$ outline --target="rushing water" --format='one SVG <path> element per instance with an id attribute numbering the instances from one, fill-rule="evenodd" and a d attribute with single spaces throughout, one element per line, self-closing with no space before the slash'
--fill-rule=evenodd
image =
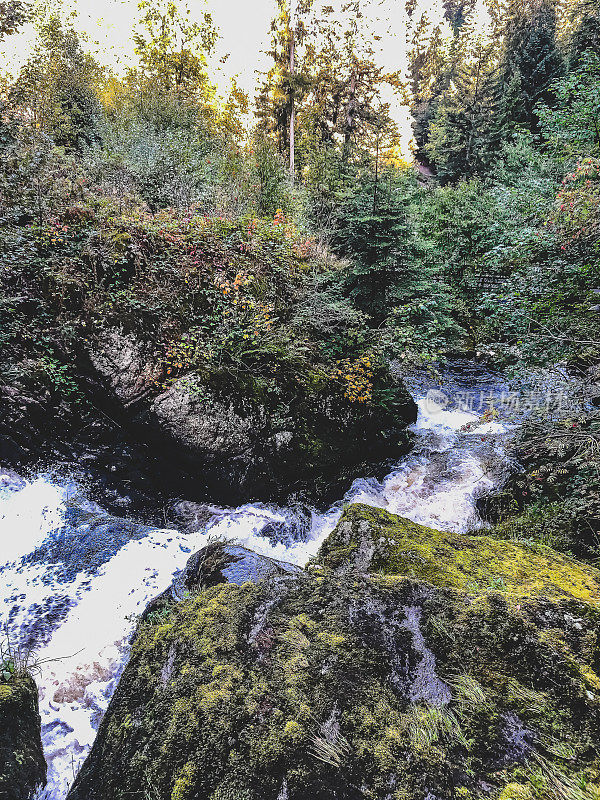
<path id="1" fill-rule="evenodd" d="M 459 375 L 445 375 L 443 395 L 436 394 L 433 383 L 426 378 L 412 380 L 411 389 L 419 404 L 413 451 L 382 480 L 357 478 L 344 499 L 324 513 L 303 514 L 260 504 L 248 504 L 235 509 L 214 508 L 209 522 L 190 532 L 157 529 L 114 517 L 84 498 L 76 485 L 42 476 L 26 481 L 0 469 L 0 614 L 12 639 L 33 650 L 40 663 L 38 678 L 43 741 L 49 766 L 48 800 L 62 800 L 91 744 L 127 658 L 128 644 L 137 616 L 154 596 L 167 587 L 176 571 L 182 569 L 191 553 L 201 548 L 210 536 L 224 536 L 262 554 L 303 566 L 336 524 L 344 503 L 359 502 L 387 509 L 421 523 L 443 529 L 463 531 L 480 526 L 475 500 L 490 491 L 505 465 L 506 426 L 483 417 L 488 399 L 498 396 L 503 389 L 490 374 L 464 371 Z M 471 392 L 468 411 L 464 409 L 465 391 Z"/>

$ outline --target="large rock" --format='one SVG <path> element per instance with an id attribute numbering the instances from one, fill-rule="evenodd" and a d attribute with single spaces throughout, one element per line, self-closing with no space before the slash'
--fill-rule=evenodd
<path id="1" fill-rule="evenodd" d="M 41 739 L 41 721 L 38 709 L 38 697 L 37 688 L 33 680 L 28 675 L 18 675 L 6 673 L 4 677 L 0 676 L 0 799 L 5 800 L 30 800 L 37 788 L 46 784 L 46 764 L 43 753 Z"/>
<path id="2" fill-rule="evenodd" d="M 95 741 L 68 800 L 123 800 L 150 791 L 157 800 L 448 800 L 480 798 L 593 799 L 600 794 L 600 573 L 546 549 L 532 550 L 492 539 L 440 533 L 366 506 L 351 506 L 307 573 L 238 584 L 222 583 L 192 592 L 185 601 L 169 603 L 139 624 L 130 659 Z"/>
<path id="3" fill-rule="evenodd" d="M 89 358 L 109 394 L 129 416 L 128 426 L 137 427 L 140 439 L 150 444 L 168 462 L 195 475 L 198 484 L 213 497 L 235 502 L 250 498 L 284 499 L 296 490 L 309 490 L 313 496 L 339 495 L 339 486 L 351 480 L 359 467 L 399 457 L 408 448 L 407 426 L 416 420 L 417 407 L 402 383 L 381 367 L 376 374 L 374 396 L 382 402 L 361 403 L 345 400 L 338 384 L 317 371 L 306 380 L 289 379 L 270 392 L 246 373 L 232 374 L 188 375 L 158 389 L 157 369 L 161 356 L 137 341 L 133 335 L 107 331 Z"/>
<path id="4" fill-rule="evenodd" d="M 103 332 L 102 341 L 90 353 L 90 359 L 93 366 L 104 378 L 113 393 L 123 405 L 129 406 L 139 401 L 150 392 L 158 375 L 156 354 L 152 348 L 143 344 L 131 334 L 126 334 L 114 329 L 109 329 Z"/>
<path id="5" fill-rule="evenodd" d="M 498 590 L 508 599 L 515 597 L 524 603 L 530 598 L 576 599 L 600 608 L 599 572 L 545 547 L 526 547 L 522 545 L 484 535 L 474 537 L 430 529 L 382 510 L 362 505 L 353 505 L 321 548 L 320 558 L 324 565 L 343 572 L 351 568 L 382 575 L 399 575 L 427 581 L 435 586 L 476 593 Z"/>

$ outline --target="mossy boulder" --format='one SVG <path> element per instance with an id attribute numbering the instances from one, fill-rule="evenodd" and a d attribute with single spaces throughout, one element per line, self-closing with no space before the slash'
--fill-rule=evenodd
<path id="1" fill-rule="evenodd" d="M 600 772 L 600 583 L 598 573 L 551 552 L 510 549 L 488 537 L 458 537 L 432 530 L 365 506 L 350 506 L 313 565 L 304 574 L 275 577 L 241 585 L 221 583 L 165 605 L 160 613 L 139 623 L 130 660 L 98 733 L 97 740 L 70 793 L 69 800 L 118 800 L 146 794 L 164 800 L 449 800 L 460 798 L 591 800 L 597 796 Z M 487 562 L 493 577 L 501 573 L 505 586 L 483 581 Z"/>
<path id="2" fill-rule="evenodd" d="M 7 682 L 0 679 L 0 799 L 5 800 L 29 800 L 37 788 L 46 784 L 46 764 L 43 753 L 41 739 L 41 721 L 38 708 L 38 692 L 34 681 L 27 675 L 13 674 Z"/>

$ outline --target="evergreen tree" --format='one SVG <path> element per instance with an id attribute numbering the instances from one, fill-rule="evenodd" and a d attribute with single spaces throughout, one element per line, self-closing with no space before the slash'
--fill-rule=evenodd
<path id="1" fill-rule="evenodd" d="M 282 154 L 289 150 L 290 119 L 294 108 L 297 124 L 298 138 L 296 150 L 297 172 L 307 170 L 310 183 L 313 168 L 325 159 L 348 176 L 352 174 L 353 164 L 362 162 L 377 138 L 371 134 L 380 127 L 385 108 L 381 93 L 384 86 L 400 87 L 398 74 L 387 72 L 375 62 L 371 38 L 365 28 L 360 0 L 351 0 L 342 4 L 341 17 L 328 5 L 317 10 L 312 5 L 298 6 L 298 22 L 296 28 L 296 70 L 292 80 L 287 66 L 289 47 L 289 14 L 287 5 L 281 0 L 280 13 L 273 25 L 273 66 L 259 96 L 257 114 L 262 128 L 273 135 Z M 387 113 L 389 127 L 394 127 Z"/>
<path id="2" fill-rule="evenodd" d="M 494 43 L 486 42 L 482 36 L 475 36 L 470 45 L 468 54 L 459 68 L 455 78 L 442 98 L 430 128 L 430 137 L 425 149 L 443 182 L 485 173 L 499 139 L 497 120 L 499 89 L 494 62 Z"/>
<path id="3" fill-rule="evenodd" d="M 415 143 L 415 156 L 420 163 L 430 166 L 426 148 L 429 138 L 430 124 L 436 113 L 441 95 L 448 87 L 451 77 L 451 55 L 454 43 L 451 39 L 451 34 L 441 21 L 433 26 L 425 13 L 414 24 L 409 51 L 409 73 L 410 79 L 412 124 Z"/>
<path id="4" fill-rule="evenodd" d="M 351 258 L 354 263 L 346 278 L 347 291 L 360 310 L 369 315 L 375 327 L 382 323 L 393 308 L 398 284 L 406 284 L 406 272 L 409 268 L 410 230 L 407 199 L 404 192 L 400 192 L 399 185 L 390 171 L 378 176 L 373 172 L 363 175 L 358 185 L 349 192 L 339 208 L 333 244 L 339 254 Z M 412 176 L 405 179 L 414 189 Z"/>
<path id="5" fill-rule="evenodd" d="M 600 3 L 596 0 L 583 0 L 576 8 L 573 14 L 576 26 L 569 47 L 569 69 L 575 69 L 581 64 L 582 56 L 586 53 L 594 53 L 600 57 Z"/>
<path id="6" fill-rule="evenodd" d="M 455 33 L 457 33 L 473 10 L 475 4 L 475 0 L 444 0 L 443 4 L 446 17 L 450 23 Z"/>
<path id="7" fill-rule="evenodd" d="M 539 128 L 539 120 L 535 107 L 540 103 L 550 103 L 552 96 L 552 82 L 563 73 L 563 61 L 557 47 L 556 34 L 556 12 L 554 0 L 511 0 L 506 13 L 503 48 L 499 76 L 504 89 L 502 108 L 503 121 L 509 125 L 523 127 L 535 133 Z"/>
<path id="8" fill-rule="evenodd" d="M 63 23 L 58 16 L 53 15 L 38 22 L 38 39 L 33 53 L 23 67 L 11 91 L 11 102 L 22 109 L 32 121 L 37 129 L 50 135 L 57 144 L 69 149 L 79 149 L 99 140 L 99 122 L 101 111 L 98 99 L 98 87 L 102 73 L 100 67 L 89 53 L 83 51 L 78 34 L 69 22 Z"/>

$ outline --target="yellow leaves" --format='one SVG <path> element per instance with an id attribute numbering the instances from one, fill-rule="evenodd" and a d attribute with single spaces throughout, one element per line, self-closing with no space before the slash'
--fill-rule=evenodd
<path id="1" fill-rule="evenodd" d="M 341 379 L 346 383 L 344 394 L 345 397 L 352 402 L 358 402 L 363 403 L 372 400 L 373 381 L 372 362 L 372 356 L 365 355 L 358 358 L 353 361 L 348 359 L 336 362 L 341 366 L 333 373 L 332 377 Z"/>

